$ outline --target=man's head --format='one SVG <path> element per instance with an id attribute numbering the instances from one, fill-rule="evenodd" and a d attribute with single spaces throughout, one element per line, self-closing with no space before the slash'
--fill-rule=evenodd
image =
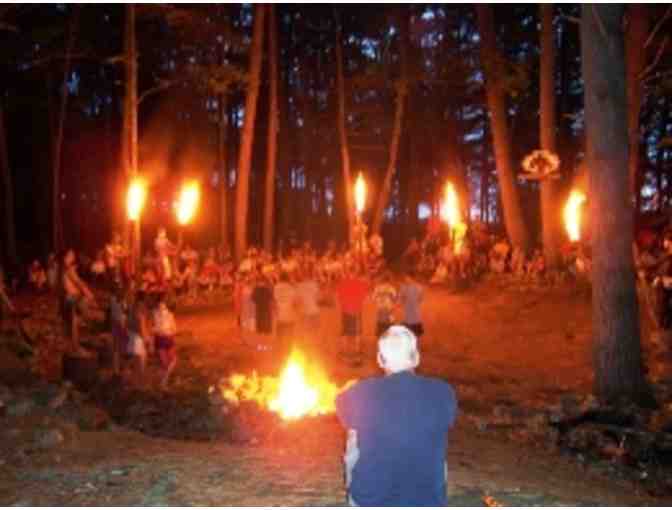
<path id="1" fill-rule="evenodd" d="M 381 337 L 378 342 L 378 365 L 387 373 L 394 373 L 414 369 L 419 365 L 420 355 L 417 346 L 417 339 L 413 332 L 404 326 L 391 326 Z"/>

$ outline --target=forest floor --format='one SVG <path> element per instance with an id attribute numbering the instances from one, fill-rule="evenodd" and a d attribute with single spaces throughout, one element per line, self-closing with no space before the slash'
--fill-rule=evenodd
<path id="1" fill-rule="evenodd" d="M 496 427 L 479 426 L 479 415 L 485 422 L 498 405 L 557 402 L 565 394 L 589 394 L 591 385 L 590 301 L 586 289 L 570 285 L 553 288 L 526 287 L 491 278 L 462 293 L 433 288 L 428 291 L 424 311 L 427 335 L 422 339 L 420 373 L 444 378 L 456 387 L 461 414 L 449 440 L 449 505 L 454 506 L 653 506 L 665 504 L 608 462 L 590 462 L 544 443 L 511 440 L 510 434 Z M 160 427 L 173 417 L 158 415 L 156 429 L 142 431 L 129 417 L 98 431 L 77 431 L 52 448 L 24 448 L 17 452 L 22 426 L 29 427 L 29 417 L 2 424 L 0 467 L 0 505 L 36 506 L 91 505 L 120 506 L 342 506 L 345 498 L 341 462 L 345 435 L 334 415 L 306 419 L 279 427 L 270 440 L 240 444 L 221 437 L 208 440 L 184 440 Z M 178 365 L 168 390 L 162 393 L 153 385 L 141 397 L 174 403 L 177 415 L 188 399 L 207 401 L 208 388 L 233 372 L 246 373 L 274 365 L 268 352 L 253 349 L 239 341 L 229 305 L 179 311 Z M 306 349 L 337 383 L 376 375 L 373 306 L 365 310 L 366 360 L 359 368 L 348 365 L 337 356 L 338 307 L 323 308 L 322 326 Z M 151 365 L 149 374 L 156 379 L 157 366 Z"/>

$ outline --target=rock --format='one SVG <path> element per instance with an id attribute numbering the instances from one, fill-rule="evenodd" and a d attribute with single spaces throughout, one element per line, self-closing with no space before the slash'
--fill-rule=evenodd
<path id="1" fill-rule="evenodd" d="M 53 429 L 44 429 L 37 431 L 35 439 L 39 446 L 43 448 L 52 448 L 61 444 L 65 442 L 65 436 L 61 430 L 55 428 Z"/>
<path id="2" fill-rule="evenodd" d="M 7 415 L 15 417 L 22 417 L 27 416 L 32 413 L 36 405 L 32 399 L 24 397 L 20 399 L 12 401 L 7 405 L 7 409 L 6 411 Z"/>

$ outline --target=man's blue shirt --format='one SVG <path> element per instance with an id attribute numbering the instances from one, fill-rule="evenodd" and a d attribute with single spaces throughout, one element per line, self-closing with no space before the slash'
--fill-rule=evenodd
<path id="1" fill-rule="evenodd" d="M 448 430 L 454 423 L 457 410 L 457 403 L 454 391 L 450 385 L 438 379 L 423 377 L 406 371 L 381 377 L 361 381 L 338 396 L 336 403 L 338 416 L 345 427 L 356 430 L 360 457 L 354 469 L 350 492 L 352 498 L 359 506 L 445 506 L 447 502 L 444 469 Z"/>

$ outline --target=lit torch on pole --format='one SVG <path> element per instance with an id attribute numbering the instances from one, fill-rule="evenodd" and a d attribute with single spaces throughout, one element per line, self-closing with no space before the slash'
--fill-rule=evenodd
<path id="1" fill-rule="evenodd" d="M 461 219 L 461 214 L 459 204 L 459 199 L 454 185 L 450 181 L 446 183 L 444 191 L 444 198 L 442 202 L 440 211 L 442 220 L 448 225 L 450 234 L 450 241 L 453 246 L 453 253 L 458 254 L 462 251 L 462 247 L 467 228 L 465 223 Z"/>
<path id="2" fill-rule="evenodd" d="M 573 243 L 580 241 L 581 235 L 581 215 L 582 207 L 586 200 L 586 195 L 582 192 L 578 190 L 572 190 L 566 203 L 564 210 L 564 221 L 568 236 L 570 241 Z"/>
<path id="3" fill-rule="evenodd" d="M 147 191 L 145 182 L 142 178 L 136 177 L 131 182 L 127 194 L 127 212 L 128 218 L 132 223 L 133 227 L 131 231 L 130 253 L 131 261 L 131 270 L 132 274 L 136 274 L 137 269 L 139 265 L 140 251 L 141 249 L 140 244 L 141 240 L 140 235 L 140 220 L 142 211 L 144 207 Z"/>
<path id="4" fill-rule="evenodd" d="M 178 234 L 178 246 L 181 248 L 183 241 L 183 228 L 191 222 L 197 210 L 200 199 L 200 188 L 197 181 L 190 181 L 182 187 L 176 206 L 176 215 L 178 223 L 180 226 Z"/>
<path id="5" fill-rule="evenodd" d="M 364 248 L 366 240 L 365 238 L 366 234 L 365 227 L 362 217 L 362 215 L 366 202 L 366 184 L 362 175 L 360 172 L 356 180 L 354 188 L 354 193 L 356 213 L 355 237 L 359 254 L 361 269 L 364 270 Z"/>

